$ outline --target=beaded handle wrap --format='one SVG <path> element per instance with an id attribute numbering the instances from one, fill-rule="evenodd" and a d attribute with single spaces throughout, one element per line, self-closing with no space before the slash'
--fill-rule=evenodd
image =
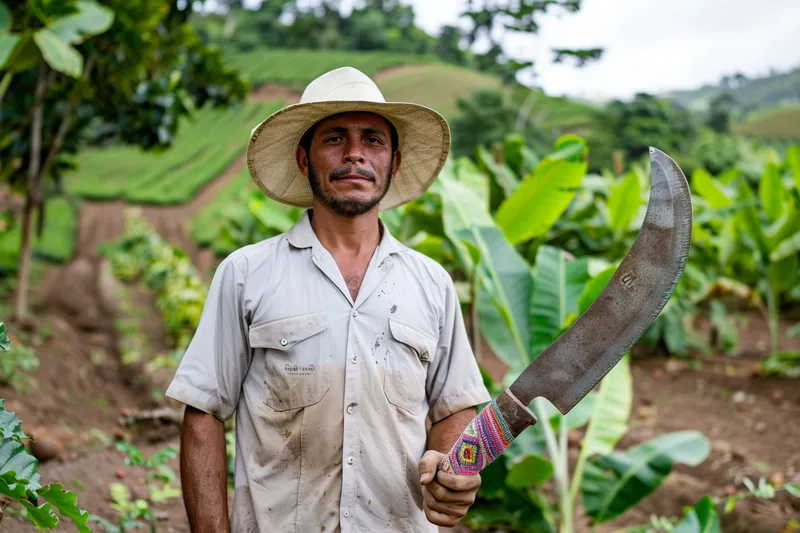
<path id="1" fill-rule="evenodd" d="M 521 432 L 527 427 L 536 423 L 536 418 L 530 410 L 515 399 L 508 389 L 485 407 L 469 424 L 438 467 L 439 471 L 459 475 L 472 475 L 478 473 L 501 455 Z"/>

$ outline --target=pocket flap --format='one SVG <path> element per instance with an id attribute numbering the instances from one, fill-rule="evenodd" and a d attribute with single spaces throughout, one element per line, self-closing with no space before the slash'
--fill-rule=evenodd
<path id="1" fill-rule="evenodd" d="M 254 325 L 249 328 L 249 339 L 251 347 L 260 347 L 284 351 L 292 348 L 295 344 L 321 332 L 329 327 L 327 313 L 323 311 L 306 314 L 274 319 Z"/>
<path id="2" fill-rule="evenodd" d="M 396 340 L 413 348 L 417 353 L 421 361 L 429 362 L 433 358 L 436 348 L 437 340 L 429 334 L 424 332 L 417 328 L 390 318 L 389 322 L 391 334 Z"/>

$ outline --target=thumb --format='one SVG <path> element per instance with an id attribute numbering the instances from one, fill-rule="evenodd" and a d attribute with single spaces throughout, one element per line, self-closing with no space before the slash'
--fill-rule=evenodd
<path id="1" fill-rule="evenodd" d="M 418 465 L 418 468 L 420 476 L 420 482 L 422 485 L 426 485 L 434 479 L 438 465 L 444 457 L 443 453 L 433 450 L 428 450 L 423 455 Z"/>

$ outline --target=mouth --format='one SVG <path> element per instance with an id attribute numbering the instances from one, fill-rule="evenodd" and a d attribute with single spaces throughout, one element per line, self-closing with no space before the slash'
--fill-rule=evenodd
<path id="1" fill-rule="evenodd" d="M 333 180 L 330 181 L 356 182 L 369 182 L 373 181 L 372 179 L 359 174 L 348 174 L 343 176 L 331 179 Z"/>

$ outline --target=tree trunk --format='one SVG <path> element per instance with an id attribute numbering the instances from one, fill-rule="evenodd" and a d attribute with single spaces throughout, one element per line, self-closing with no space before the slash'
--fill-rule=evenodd
<path id="1" fill-rule="evenodd" d="M 23 223 L 20 252 L 19 277 L 14 314 L 17 320 L 23 320 L 27 311 L 27 296 L 30 277 L 32 249 L 31 236 L 32 236 L 34 207 L 40 201 L 41 189 L 41 175 L 39 171 L 41 155 L 41 137 L 43 118 L 44 93 L 47 85 L 46 66 L 43 61 L 39 67 L 34 103 L 31 139 L 31 158 L 29 166 L 29 179 L 23 215 Z"/>

